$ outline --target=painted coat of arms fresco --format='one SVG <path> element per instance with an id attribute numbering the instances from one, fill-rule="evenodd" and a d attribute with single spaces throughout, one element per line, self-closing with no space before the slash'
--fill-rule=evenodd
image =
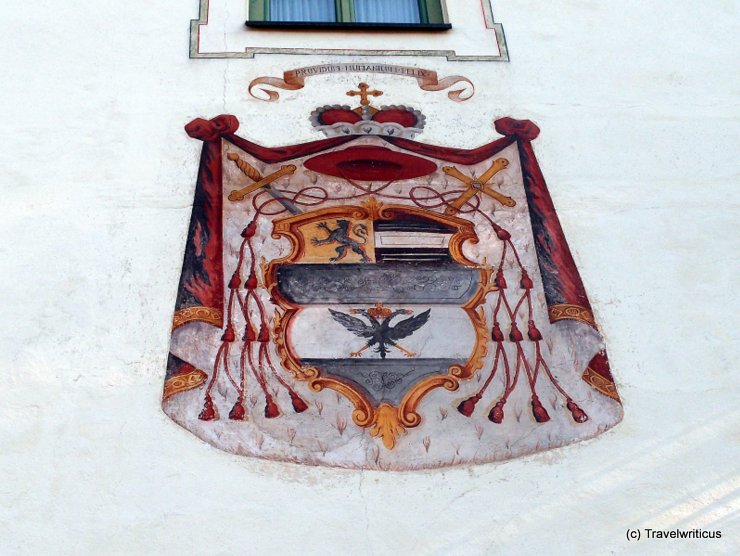
<path id="1" fill-rule="evenodd" d="M 347 94 L 360 97 L 359 107 L 329 105 L 314 110 L 310 121 L 325 139 L 270 149 L 237 136 L 238 122 L 232 115 L 193 121 L 185 127 L 190 136 L 204 142 L 177 301 L 163 400 L 164 411 L 174 420 L 214 446 L 234 453 L 287 461 L 357 468 L 410 469 L 502 460 L 591 438 L 621 421 L 622 411 L 601 337 L 531 145 L 540 131 L 532 122 L 503 118 L 494 123 L 502 137 L 475 149 L 465 150 L 418 142 L 426 121 L 421 111 L 405 106 L 373 106 L 371 88 L 365 84 Z"/>

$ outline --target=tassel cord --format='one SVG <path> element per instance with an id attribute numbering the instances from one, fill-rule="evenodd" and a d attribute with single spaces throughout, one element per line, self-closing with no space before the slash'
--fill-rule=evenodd
<path id="1" fill-rule="evenodd" d="M 251 347 L 251 342 L 246 342 L 250 346 L 246 349 L 249 364 L 252 371 L 256 379 L 267 398 L 270 397 L 265 379 L 261 371 L 255 364 L 253 358 Z"/>
<path id="2" fill-rule="evenodd" d="M 483 395 L 497 373 L 500 356 L 503 347 L 501 342 L 497 342 L 496 352 L 492 369 L 482 388 L 478 391 L 478 395 Z"/>
<path id="3" fill-rule="evenodd" d="M 206 396 L 210 396 L 210 394 L 214 386 L 218 376 L 219 365 L 223 352 L 225 348 L 225 343 L 226 342 L 222 343 L 217 352 L 216 358 L 214 364 L 213 372 L 211 376 L 211 379 L 206 389 Z"/>
<path id="4" fill-rule="evenodd" d="M 243 392 L 241 388 L 237 383 L 233 377 L 230 371 L 229 366 L 229 356 L 230 348 L 229 343 L 226 343 L 224 352 L 223 357 L 223 363 L 225 374 L 240 397 L 243 396 Z"/>
<path id="5" fill-rule="evenodd" d="M 532 370 L 530 365 L 527 359 L 519 342 L 517 342 L 517 346 L 518 358 L 521 358 L 525 371 L 527 375 L 530 388 L 532 395 L 537 396 L 535 386 L 537 378 L 538 372 L 537 365 L 534 371 Z"/>
<path id="6" fill-rule="evenodd" d="M 568 401 L 572 400 L 571 396 L 560 386 L 558 382 L 552 374 L 549 368 L 542 355 L 539 340 L 536 344 L 536 354 L 538 361 L 541 365 L 553 385 Z"/>
<path id="7" fill-rule="evenodd" d="M 247 349 L 249 349 L 250 341 L 245 339 L 242 345 L 240 352 L 240 368 L 242 388 L 242 397 L 246 396 L 247 388 L 247 374 L 246 370 L 247 362 L 246 360 L 247 356 Z"/>
<path id="8" fill-rule="evenodd" d="M 289 391 L 292 391 L 292 389 L 288 383 L 281 377 L 273 364 L 266 343 L 261 343 L 259 349 L 259 354 L 261 363 L 264 360 L 268 365 L 278 382 Z"/>
<path id="9" fill-rule="evenodd" d="M 510 239 L 506 241 L 511 247 L 513 253 L 515 257 L 517 263 L 520 269 L 520 271 L 524 271 L 524 267 L 521 261 L 520 257 L 516 248 Z"/>
<path id="10" fill-rule="evenodd" d="M 231 383 L 239 395 L 243 395 L 243 392 L 233 377 L 229 368 L 229 361 L 230 341 L 224 341 L 223 345 L 225 348 L 223 358 L 223 365 L 225 373 Z M 232 311 L 235 294 L 234 290 L 231 288 L 229 297 L 227 313 L 227 318 L 228 322 L 227 329 L 231 326 L 233 330 L 232 317 Z"/>

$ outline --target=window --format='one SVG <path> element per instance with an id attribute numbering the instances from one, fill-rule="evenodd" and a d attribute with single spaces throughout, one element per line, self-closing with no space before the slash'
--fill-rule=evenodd
<path id="1" fill-rule="evenodd" d="M 451 26 L 446 22 L 441 0 L 250 0 L 249 10 L 250 18 L 246 25 L 254 27 L 266 27 L 333 28 L 337 27 L 358 28 L 396 28 L 447 29 Z"/>

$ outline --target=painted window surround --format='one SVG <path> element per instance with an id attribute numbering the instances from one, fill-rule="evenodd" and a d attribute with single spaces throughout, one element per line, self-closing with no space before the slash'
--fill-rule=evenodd
<path id="1" fill-rule="evenodd" d="M 272 21 L 270 17 L 270 0 L 249 0 L 249 18 L 246 22 L 247 27 L 264 28 L 299 29 L 305 28 L 322 29 L 398 30 L 446 30 L 452 28 L 446 17 L 445 0 L 418 0 L 420 20 L 418 23 L 364 23 L 356 22 L 354 0 L 335 0 L 336 10 L 336 21 L 315 22 L 281 21 Z"/>
<path id="2" fill-rule="evenodd" d="M 249 19 L 250 0 L 200 0 L 200 10 L 198 19 L 191 20 L 190 58 L 251 58 L 273 54 L 284 55 L 303 55 L 369 57 L 404 56 L 438 57 L 450 61 L 509 61 L 502 24 L 494 21 L 492 0 L 456 0 L 444 3 L 443 20 L 452 27 L 444 31 L 419 28 L 410 33 L 409 28 L 399 29 L 388 28 L 381 30 L 348 30 L 340 27 L 321 30 L 302 28 L 286 29 L 245 26 L 245 21 Z M 327 44 L 340 47 L 327 48 Z"/>

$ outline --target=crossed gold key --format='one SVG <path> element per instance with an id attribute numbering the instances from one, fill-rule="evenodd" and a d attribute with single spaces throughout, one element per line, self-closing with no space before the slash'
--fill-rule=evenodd
<path id="1" fill-rule="evenodd" d="M 275 172 L 267 176 L 263 177 L 257 169 L 246 161 L 240 158 L 238 154 L 231 152 L 227 155 L 228 160 L 233 161 L 242 173 L 254 182 L 251 184 L 239 190 L 234 190 L 228 195 L 228 199 L 233 202 L 237 202 L 244 199 L 253 192 L 261 188 L 265 190 L 287 210 L 294 215 L 301 212 L 294 203 L 269 186 L 271 183 L 286 175 L 292 175 L 298 168 L 294 165 L 285 165 Z"/>
<path id="2" fill-rule="evenodd" d="M 271 175 L 264 177 L 255 169 L 245 161 L 241 160 L 235 153 L 229 153 L 228 158 L 236 163 L 240 170 L 255 182 L 241 189 L 232 191 L 227 198 L 233 202 L 242 200 L 250 194 L 260 188 L 265 187 L 285 175 L 293 174 L 297 168 L 295 165 L 285 165 Z"/>
<path id="3" fill-rule="evenodd" d="M 467 185 L 468 189 L 459 197 L 450 203 L 445 211 L 445 214 L 453 215 L 459 212 L 462 207 L 476 195 L 480 193 L 486 194 L 507 207 L 512 207 L 517 204 L 513 199 L 494 190 L 490 187 L 488 182 L 499 172 L 509 166 L 508 160 L 501 158 L 497 158 L 493 163 L 490 168 L 483 173 L 479 178 L 469 177 L 464 174 L 454 166 L 446 166 L 442 169 L 444 173 L 461 181 Z"/>

